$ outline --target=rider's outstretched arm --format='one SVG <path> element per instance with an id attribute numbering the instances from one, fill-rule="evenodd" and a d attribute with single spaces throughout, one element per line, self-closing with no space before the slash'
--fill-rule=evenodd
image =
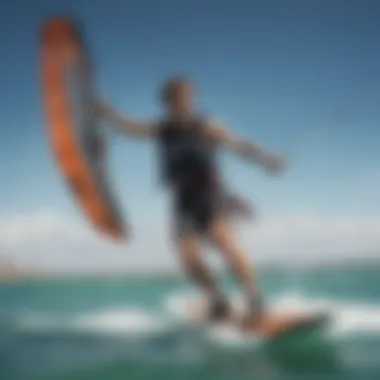
<path id="1" fill-rule="evenodd" d="M 236 155 L 263 166 L 267 170 L 273 172 L 281 171 L 283 167 L 283 159 L 268 152 L 256 144 L 234 134 L 229 131 L 222 125 L 218 122 L 214 121 L 209 121 L 208 126 L 208 130 L 212 138 L 216 140 L 219 144 L 232 152 Z"/>
<path id="2" fill-rule="evenodd" d="M 154 138 L 156 133 L 156 126 L 152 123 L 134 120 L 126 117 L 122 115 L 118 111 L 102 100 L 97 100 L 97 111 L 100 117 L 102 117 L 113 125 L 120 131 L 129 135 L 136 138 L 147 139 Z"/>

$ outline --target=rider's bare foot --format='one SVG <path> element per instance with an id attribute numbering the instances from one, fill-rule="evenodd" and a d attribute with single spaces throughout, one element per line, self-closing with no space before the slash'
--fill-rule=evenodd
<path id="1" fill-rule="evenodd" d="M 231 308 L 229 302 L 223 297 L 217 297 L 213 299 L 212 298 L 209 311 L 209 315 L 208 317 L 210 321 L 217 322 L 226 320 L 230 319 L 231 315 Z"/>
<path id="2" fill-rule="evenodd" d="M 264 313 L 264 307 L 263 302 L 261 297 L 256 295 L 249 300 L 248 311 L 248 315 L 243 318 L 242 322 L 243 328 L 250 330 L 257 328 L 262 322 L 263 317 Z"/>

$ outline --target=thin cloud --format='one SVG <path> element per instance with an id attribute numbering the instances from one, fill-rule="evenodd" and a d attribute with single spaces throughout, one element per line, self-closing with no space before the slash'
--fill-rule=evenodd
<path id="1" fill-rule="evenodd" d="M 41 213 L 33 215 L 16 215 L 0 218 L 0 256 L 24 269 L 60 272 L 75 271 L 114 271 L 118 272 L 138 270 L 173 269 L 178 265 L 177 255 L 173 254 L 169 241 L 169 231 L 159 223 L 151 223 L 149 227 L 144 224 L 135 226 L 135 236 L 132 242 L 122 244 L 112 243 L 94 233 L 88 225 L 73 219 L 52 213 Z M 255 261 L 262 263 L 305 264 L 314 263 L 326 263 L 339 260 L 358 258 L 380 258 L 380 218 L 358 217 L 337 217 L 306 214 L 294 214 L 289 216 L 273 217 L 260 221 L 254 225 L 246 224 L 239 227 L 237 232 L 242 242 Z"/>

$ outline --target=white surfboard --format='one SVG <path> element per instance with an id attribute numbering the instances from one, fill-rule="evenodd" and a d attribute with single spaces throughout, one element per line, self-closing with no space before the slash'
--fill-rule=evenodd
<path id="1" fill-rule="evenodd" d="M 242 321 L 247 314 L 243 303 L 233 300 L 232 305 L 232 314 L 230 320 L 217 323 L 212 323 L 207 319 L 209 303 L 204 298 L 195 296 L 178 296 L 168 299 L 167 306 L 168 311 L 180 319 L 188 323 L 205 327 L 209 336 L 215 339 L 231 344 L 235 343 L 242 344 L 250 344 L 254 342 L 274 340 L 301 333 L 306 334 L 312 333 L 327 326 L 330 318 L 329 314 L 325 311 L 301 311 L 279 310 L 270 305 L 260 322 L 249 325 L 243 325 Z"/>

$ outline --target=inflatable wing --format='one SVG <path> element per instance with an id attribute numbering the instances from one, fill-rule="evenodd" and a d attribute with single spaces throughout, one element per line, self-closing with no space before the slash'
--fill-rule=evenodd
<path id="1" fill-rule="evenodd" d="M 100 133 L 99 122 L 96 115 L 92 78 L 90 63 L 79 29 L 75 23 L 67 19 L 51 19 L 43 26 L 41 39 L 42 51 L 42 62 L 43 96 L 47 122 L 47 128 L 50 144 L 60 170 L 81 208 L 96 229 L 109 236 L 118 239 L 124 239 L 126 235 L 126 229 L 106 178 L 105 165 L 105 142 Z"/>

